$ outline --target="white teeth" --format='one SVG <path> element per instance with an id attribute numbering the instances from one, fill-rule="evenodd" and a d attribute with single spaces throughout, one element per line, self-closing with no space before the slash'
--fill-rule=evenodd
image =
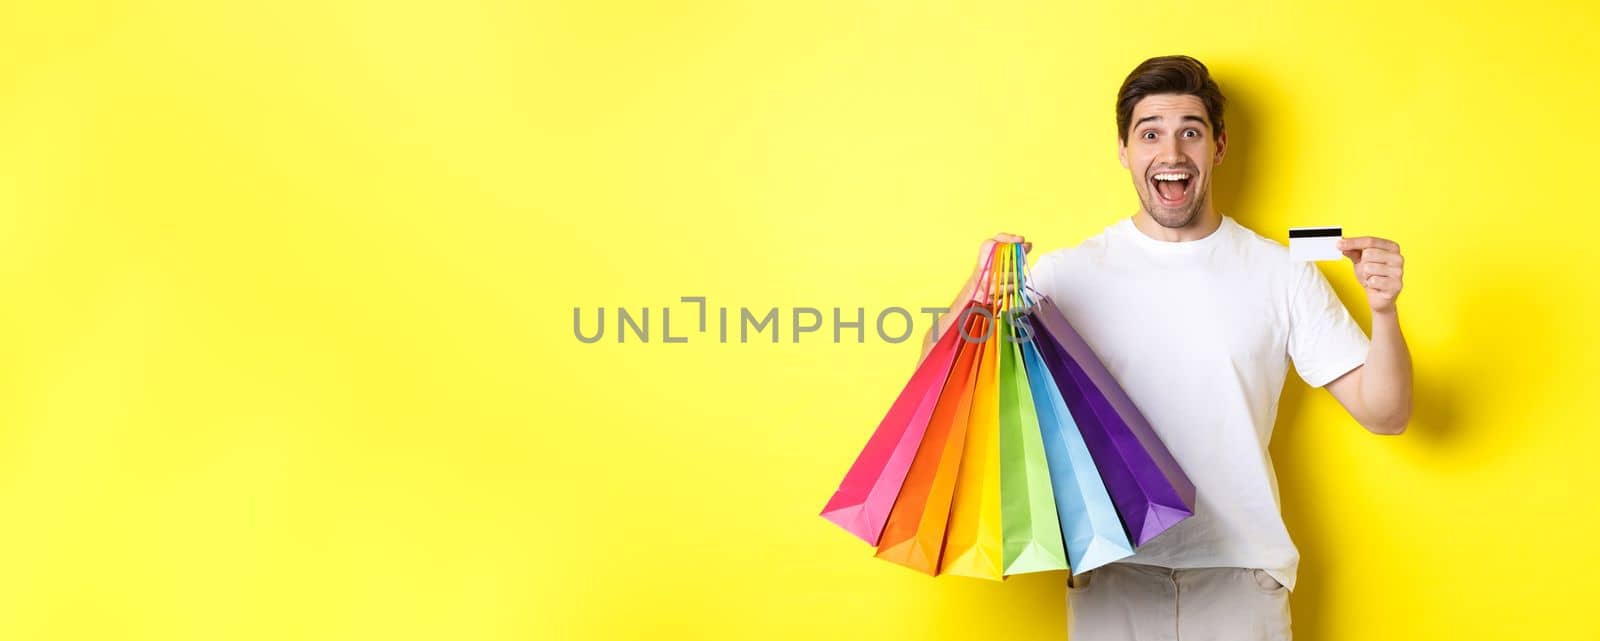
<path id="1" fill-rule="evenodd" d="M 1156 180 L 1165 181 L 1171 181 L 1186 180 L 1190 178 L 1189 174 L 1179 173 L 1164 173 L 1160 174 L 1157 174 L 1152 177 Z"/>

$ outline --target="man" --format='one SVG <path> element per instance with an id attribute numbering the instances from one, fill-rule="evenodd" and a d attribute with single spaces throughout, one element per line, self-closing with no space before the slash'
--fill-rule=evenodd
<path id="1" fill-rule="evenodd" d="M 1203 64 L 1183 55 L 1145 60 L 1127 77 L 1118 94 L 1119 160 L 1129 171 L 1142 207 L 1079 245 L 1041 256 L 1029 286 L 1052 300 L 1092 346 L 1150 422 L 1198 489 L 1194 515 L 1138 549 L 1134 556 L 1068 579 L 1068 629 L 1072 641 L 1198 639 L 1238 641 L 1291 638 L 1288 593 L 1295 584 L 1298 555 L 1280 515 L 1276 477 L 1267 448 L 1289 362 L 1308 385 L 1327 388 L 1359 424 L 1376 434 L 1402 434 L 1411 412 L 1411 360 L 1398 323 L 1396 299 L 1402 287 L 1403 259 L 1395 242 L 1371 237 L 1341 239 L 1338 246 L 1352 262 L 1373 314 L 1371 338 L 1363 333 L 1312 262 L 1291 262 L 1285 246 L 1256 234 L 1216 211 L 1211 200 L 1212 175 L 1225 156 L 1224 97 Z M 979 264 L 994 242 L 1029 243 L 1020 235 L 1002 234 L 984 242 Z M 929 334 L 929 341 L 950 328 L 957 316 L 948 313 Z M 970 299 L 979 277 L 976 269 L 957 301 Z"/>

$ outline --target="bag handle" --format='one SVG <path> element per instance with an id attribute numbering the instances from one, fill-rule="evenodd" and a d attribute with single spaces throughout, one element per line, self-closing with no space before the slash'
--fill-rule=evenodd
<path id="1" fill-rule="evenodd" d="M 1003 302 L 1003 287 L 1006 275 L 1006 261 L 1009 254 L 1008 246 L 1012 243 L 1003 243 L 997 242 L 992 246 L 987 275 L 984 287 L 986 298 L 983 302 L 992 312 L 1000 307 Z"/>
<path id="2" fill-rule="evenodd" d="M 1020 244 L 1013 244 L 1011 260 L 1013 284 L 1012 294 L 1014 307 L 1021 308 L 1025 307 L 1025 300 L 1023 293 L 1026 280 L 1026 259 Z"/>
<path id="3" fill-rule="evenodd" d="M 998 242 L 990 250 L 978 272 L 978 280 L 968 300 L 972 302 L 986 305 L 991 302 L 987 299 L 993 278 L 993 271 L 995 260 L 998 254 Z"/>
<path id="4" fill-rule="evenodd" d="M 1027 258 L 1020 245 L 1018 245 L 1017 250 L 1018 272 L 1020 282 L 1017 291 L 1024 308 L 1030 307 L 1037 302 L 1037 298 L 1029 294 L 1034 291 L 1029 288 L 1031 277 L 1031 271 L 1028 265 Z"/>
<path id="5" fill-rule="evenodd" d="M 1017 251 L 1017 264 L 1020 283 L 1018 290 L 1022 308 L 1028 308 L 1038 303 L 1042 295 L 1039 291 L 1031 286 L 1032 277 L 1031 270 L 1027 262 L 1026 254 L 1022 252 L 1019 245 Z"/>
<path id="6" fill-rule="evenodd" d="M 992 247 L 990 253 L 985 259 L 978 285 L 974 288 L 973 301 L 988 305 L 996 314 L 1016 308 L 1020 309 L 1031 306 L 1036 300 L 1027 289 L 1030 278 L 1026 255 L 1019 243 L 997 242 Z"/>
<path id="7" fill-rule="evenodd" d="M 995 268 L 995 277 L 991 287 L 991 311 L 998 315 L 1009 307 L 1010 294 L 1005 291 L 1005 286 L 1010 283 L 1011 269 L 1010 260 L 1012 243 L 996 243 L 995 250 L 998 259 Z"/>
<path id="8" fill-rule="evenodd" d="M 997 322 L 1003 322 L 1008 338 L 1014 341 L 1020 337 L 1016 323 L 1015 316 L 1026 307 L 1026 300 L 1023 293 L 1025 278 L 1026 259 L 1021 244 L 1011 243 L 1007 248 L 1003 263 L 1005 271 L 1004 280 L 1008 286 L 1003 304 L 997 311 Z"/>

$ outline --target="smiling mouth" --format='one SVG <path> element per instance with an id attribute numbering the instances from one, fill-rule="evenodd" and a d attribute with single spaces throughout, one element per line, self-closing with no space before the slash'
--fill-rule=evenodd
<path id="1" fill-rule="evenodd" d="M 1188 202 L 1191 196 L 1191 187 L 1195 181 L 1193 172 L 1185 170 L 1173 170 L 1153 173 L 1149 181 L 1153 192 L 1162 205 L 1170 207 L 1182 206 Z"/>

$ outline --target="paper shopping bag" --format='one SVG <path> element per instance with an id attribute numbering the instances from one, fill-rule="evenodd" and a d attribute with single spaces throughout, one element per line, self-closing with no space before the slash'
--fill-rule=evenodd
<path id="1" fill-rule="evenodd" d="M 998 290 L 994 282 L 1001 246 L 997 244 L 989 275 L 990 294 L 985 312 L 991 321 L 980 350 L 965 442 L 960 463 L 940 568 L 941 573 L 996 580 L 1003 579 L 1003 541 L 1000 486 L 999 397 L 1000 334 L 993 319 Z"/>
<path id="2" fill-rule="evenodd" d="M 1068 559 L 1064 546 L 1040 425 L 1021 348 L 1028 333 L 1017 322 L 1020 317 L 1022 265 L 1026 263 L 1021 248 L 1013 245 L 1014 254 L 1002 262 L 1011 283 L 1018 286 L 1011 295 L 1004 297 L 997 325 L 1000 333 L 999 394 L 1000 457 L 1003 546 L 1003 567 L 1005 575 L 1068 569 Z"/>
<path id="3" fill-rule="evenodd" d="M 1032 340 L 1022 343 L 1024 360 L 1046 452 L 1062 536 L 1066 547 L 1072 573 L 1079 574 L 1132 555 L 1134 551 L 1100 475 L 1054 379 L 1047 368 L 1036 344 Z"/>
<path id="4" fill-rule="evenodd" d="M 1055 380 L 1134 545 L 1142 545 L 1193 514 L 1195 488 L 1146 420 L 1091 349 L 1048 297 L 1042 297 L 1028 311 L 1042 358 Z"/>
<path id="5" fill-rule="evenodd" d="M 822 510 L 821 515 L 874 546 L 878 545 L 884 527 L 924 435 L 958 351 L 959 332 L 949 331 L 936 344 L 919 365 L 844 477 L 840 485 Z"/>
<path id="6" fill-rule="evenodd" d="M 876 556 L 931 575 L 937 574 L 968 425 L 979 353 L 984 343 L 961 340 L 957 357 L 936 405 L 922 443 L 915 456 L 904 484 L 891 512 L 876 551 Z M 983 336 L 988 329 L 986 316 L 971 313 L 964 322 L 952 327 L 951 332 L 965 331 L 968 336 Z"/>

